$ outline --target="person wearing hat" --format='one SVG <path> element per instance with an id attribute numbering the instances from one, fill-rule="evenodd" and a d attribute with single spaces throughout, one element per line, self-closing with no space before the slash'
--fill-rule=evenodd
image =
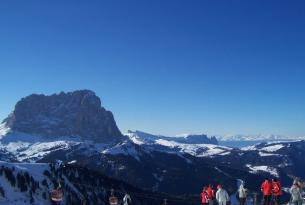
<path id="1" fill-rule="evenodd" d="M 217 201 L 219 205 L 226 205 L 229 200 L 229 196 L 226 190 L 221 187 L 223 186 L 219 184 L 217 187 L 216 198 Z"/>

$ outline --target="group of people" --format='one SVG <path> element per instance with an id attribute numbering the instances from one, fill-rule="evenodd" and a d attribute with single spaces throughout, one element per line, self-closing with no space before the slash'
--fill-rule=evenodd
<path id="1" fill-rule="evenodd" d="M 275 178 L 273 179 L 266 179 L 262 183 L 260 187 L 263 196 L 262 201 L 262 205 L 271 205 L 272 200 L 274 201 L 274 205 L 280 205 L 280 199 L 283 194 L 282 186 L 279 180 Z M 221 184 L 217 185 L 217 189 L 216 194 L 212 185 L 207 186 L 203 188 L 201 195 L 201 203 L 204 205 L 214 205 L 215 201 L 220 205 L 226 205 L 230 202 L 230 198 L 228 192 L 223 188 Z M 298 178 L 296 178 L 293 183 L 292 187 L 290 189 L 291 198 L 290 202 L 294 205 L 302 205 L 303 201 L 302 190 L 305 186 L 305 184 L 302 184 Z M 242 180 L 237 191 L 236 196 L 238 200 L 240 205 L 245 205 L 247 201 L 248 190 L 245 186 L 245 184 Z"/>
<path id="2" fill-rule="evenodd" d="M 261 185 L 261 191 L 263 195 L 263 205 L 269 205 L 271 204 L 271 200 L 273 197 L 274 203 L 276 205 L 280 205 L 280 197 L 283 195 L 282 188 L 281 184 L 279 180 L 275 178 L 271 180 L 270 181 L 267 177 L 264 182 Z"/>
<path id="3" fill-rule="evenodd" d="M 229 200 L 230 200 L 228 192 L 224 189 L 223 189 L 221 184 L 220 183 L 217 187 L 217 190 L 215 194 L 215 192 L 212 185 L 210 185 L 206 187 L 203 188 L 201 195 L 201 203 L 205 205 L 213 205 L 215 201 L 220 205 L 226 205 Z"/>
<path id="4" fill-rule="evenodd" d="M 282 187 L 280 181 L 276 179 L 270 180 L 266 179 L 262 184 L 261 186 L 261 190 L 263 194 L 264 198 L 263 197 L 264 205 L 270 205 L 271 203 L 271 198 L 275 199 L 274 200 L 275 205 L 280 205 L 280 198 L 283 194 Z M 303 193 L 304 184 L 302 183 L 301 182 L 299 178 L 295 178 L 291 187 L 289 190 L 291 196 L 290 203 L 294 205 L 302 205 L 304 200 L 302 195 Z"/>

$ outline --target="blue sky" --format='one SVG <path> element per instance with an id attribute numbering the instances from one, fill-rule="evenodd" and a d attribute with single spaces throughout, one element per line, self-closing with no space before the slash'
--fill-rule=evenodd
<path id="1" fill-rule="evenodd" d="M 85 1 L 60 0 L 50 1 L 8 1 L 0 1 L 0 120 L 10 113 L 18 99 L 32 93 L 42 93 L 49 94 L 86 88 L 93 90 L 101 97 L 103 106 L 113 111 L 119 128 L 124 132 L 129 129 L 169 135 L 183 133 L 232 134 L 236 133 L 253 134 L 264 134 L 305 135 L 305 1 L 227 0 L 185 1 L 173 0 Z"/>

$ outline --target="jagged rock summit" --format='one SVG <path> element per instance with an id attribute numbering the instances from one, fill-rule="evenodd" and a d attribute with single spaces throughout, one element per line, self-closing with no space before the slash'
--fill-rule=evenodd
<path id="1" fill-rule="evenodd" d="M 80 90 L 72 92 L 62 92 L 58 94 L 54 94 L 49 96 L 40 94 L 33 94 L 21 99 L 16 105 L 14 110 L 4 121 L 5 125 L 14 131 L 51 137 L 54 136 L 78 136 L 84 139 L 93 140 L 99 142 L 105 142 L 122 140 L 123 136 L 118 128 L 111 112 L 102 107 L 100 99 L 93 91 L 87 90 Z"/>

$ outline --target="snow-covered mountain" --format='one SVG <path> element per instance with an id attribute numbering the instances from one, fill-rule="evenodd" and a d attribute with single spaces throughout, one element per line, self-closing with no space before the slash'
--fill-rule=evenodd
<path id="1" fill-rule="evenodd" d="M 202 189 L 202 185 L 210 183 L 214 184 L 221 183 L 226 184 L 228 190 L 233 193 L 236 187 L 236 179 L 242 179 L 247 182 L 251 182 L 250 189 L 255 190 L 264 177 L 280 177 L 286 186 L 290 185 L 292 176 L 299 176 L 304 177 L 305 161 L 302 157 L 305 153 L 305 141 L 263 143 L 242 149 L 223 146 L 218 145 L 217 140 L 203 135 L 189 135 L 170 137 L 150 134 L 138 131 L 131 131 L 124 135 L 120 134 L 111 115 L 101 107 L 92 91 L 77 91 L 75 92 L 52 95 L 52 100 L 48 96 L 24 98 L 22 103 L 17 103 L 18 111 L 14 110 L 12 114 L 0 126 L 0 160 L 14 162 L 51 162 L 57 159 L 67 162 L 74 161 L 79 165 L 95 170 L 142 188 L 175 194 L 196 193 Z M 86 125 L 78 127 L 79 123 L 83 123 Z M 59 105 L 61 111 L 56 112 Z M 44 120 L 40 121 L 42 115 Z M 31 103 L 36 107 L 32 108 Z M 82 103 L 85 98 L 86 103 Z M 90 130 L 87 135 L 86 130 Z"/>
<path id="2" fill-rule="evenodd" d="M 133 131 L 129 130 L 125 135 L 126 135 L 136 143 L 155 143 L 159 140 L 173 141 L 174 142 L 186 144 L 212 144 L 217 145 L 218 143 L 217 139 L 214 137 L 208 137 L 207 135 L 203 134 L 199 135 L 191 134 L 186 134 L 178 136 L 169 136 L 155 135 L 147 133 L 140 131 Z"/>
<path id="3" fill-rule="evenodd" d="M 173 153 L 174 152 L 182 154 L 189 154 L 196 157 L 212 157 L 215 155 L 222 155 L 229 154 L 232 148 L 217 145 L 218 143 L 215 137 L 209 138 L 205 135 L 186 135 L 178 137 L 170 137 L 158 135 L 154 135 L 139 131 L 129 131 L 126 134 L 133 143 L 152 150 L 157 151 Z"/>

